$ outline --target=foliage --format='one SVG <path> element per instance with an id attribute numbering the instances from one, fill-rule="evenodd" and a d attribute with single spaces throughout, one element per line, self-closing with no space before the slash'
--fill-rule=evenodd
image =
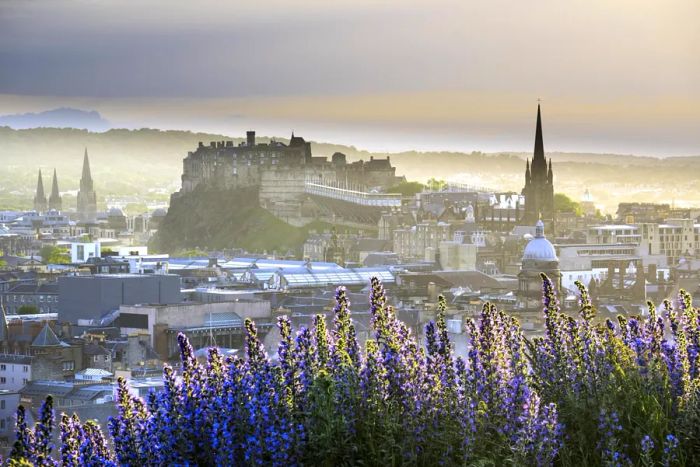
<path id="1" fill-rule="evenodd" d="M 24 315 L 35 314 L 39 313 L 39 309 L 34 305 L 26 304 L 19 307 L 18 306 L 17 313 L 20 315 Z"/>
<path id="2" fill-rule="evenodd" d="M 66 264 L 70 263 L 70 257 L 66 249 L 52 245 L 44 245 L 40 250 L 39 254 L 41 257 L 44 264 Z"/>
<path id="3" fill-rule="evenodd" d="M 561 193 L 556 193 L 554 196 L 554 210 L 560 212 L 566 212 L 573 213 L 577 216 L 583 216 L 583 211 L 580 204 L 573 200 L 566 195 Z"/>
<path id="4" fill-rule="evenodd" d="M 447 186 L 447 182 L 445 180 L 433 178 L 431 178 L 427 180 L 426 185 L 427 188 L 432 191 L 440 191 L 444 190 Z"/>
<path id="5" fill-rule="evenodd" d="M 425 187 L 422 183 L 414 181 L 403 181 L 398 184 L 387 189 L 386 191 L 389 193 L 398 193 L 406 197 L 410 197 L 422 192 Z"/>
<path id="6" fill-rule="evenodd" d="M 61 462 L 67 465 L 476 465 L 689 465 L 700 447 L 700 314 L 684 291 L 675 306 L 667 301 L 661 314 L 650 303 L 648 318 L 624 318 L 597 324 L 587 290 L 580 284 L 579 320 L 561 313 L 550 280 L 543 274 L 544 335 L 528 342 L 516 320 L 487 303 L 478 320 L 469 320 L 465 327 L 470 346 L 466 359 L 455 355 L 447 332 L 444 297 L 439 299 L 436 320 L 426 325 L 424 346 L 420 344 L 388 304 L 381 283 L 373 278 L 370 293 L 371 338 L 361 350 L 345 290 L 338 288 L 332 328 L 320 314 L 310 328 L 303 327 L 294 335 L 288 317 L 277 319 L 281 339 L 275 358 L 268 358 L 252 321 L 245 320 L 246 356 L 224 358 L 216 348 L 209 349 L 208 363 L 199 363 L 185 335 L 178 335 L 182 364 L 179 378 L 171 366 L 164 366 L 164 389 L 143 400 L 131 394 L 126 381 L 119 378 L 117 393 L 118 415 L 109 421 L 113 448 L 108 449 L 98 429 L 66 415 L 61 416 Z M 35 464 L 49 464 L 52 403 L 48 398 L 34 431 L 27 427 L 22 406 L 17 413 L 17 438 L 11 459 L 27 459 Z"/>

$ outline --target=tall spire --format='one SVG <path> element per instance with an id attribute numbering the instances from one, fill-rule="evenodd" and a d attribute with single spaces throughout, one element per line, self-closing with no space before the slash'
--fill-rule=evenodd
<path id="1" fill-rule="evenodd" d="M 533 162 L 534 166 L 536 161 L 540 161 L 546 163 L 544 155 L 543 138 L 542 130 L 541 115 L 540 104 L 538 104 L 536 129 L 535 142 Z"/>
<path id="2" fill-rule="evenodd" d="M 530 184 L 531 174 L 530 170 L 530 166 L 529 159 L 527 159 L 526 162 L 526 167 L 525 182 L 526 186 Z"/>
<path id="3" fill-rule="evenodd" d="M 89 160 L 88 155 L 87 148 L 85 148 L 83 165 L 82 172 L 81 183 L 81 187 L 85 186 L 85 187 L 92 190 L 92 181 Z"/>
<path id="4" fill-rule="evenodd" d="M 52 185 L 51 194 L 49 198 L 49 210 L 55 210 L 60 211 L 62 208 L 62 202 L 59 190 L 56 170 L 54 168 Z"/>
<path id="5" fill-rule="evenodd" d="M 37 184 L 36 194 L 34 200 L 34 209 L 38 212 L 45 212 L 47 207 L 47 201 L 44 190 L 41 170 L 39 170 Z"/>
<path id="6" fill-rule="evenodd" d="M 548 170 L 548 181 L 551 185 L 553 181 L 553 180 L 552 161 L 550 157 L 549 161 Z"/>
<path id="7" fill-rule="evenodd" d="M 82 222 L 88 223 L 92 223 L 95 221 L 96 213 L 96 194 L 94 190 L 91 174 L 88 155 L 86 147 L 84 157 L 82 175 L 80 182 L 80 188 L 77 197 L 77 210 L 79 218 Z"/>

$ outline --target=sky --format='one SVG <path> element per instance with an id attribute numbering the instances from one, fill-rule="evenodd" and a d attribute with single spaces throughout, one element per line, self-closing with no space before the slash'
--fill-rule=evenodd
<path id="1" fill-rule="evenodd" d="M 0 0 L 0 114 L 34 112 L 65 106 L 98 111 L 116 127 L 149 127 L 218 132 L 236 137 L 253 128 L 263 135 L 287 136 L 292 130 L 311 140 L 342 143 L 377 151 L 432 150 L 530 151 L 533 143 L 536 105 L 541 98 L 546 149 L 575 152 L 602 152 L 663 156 L 700 154 L 700 3 L 696 0 L 489 0 L 370 1 L 366 0 L 259 0 L 176 2 L 168 0 L 114 1 Z"/>

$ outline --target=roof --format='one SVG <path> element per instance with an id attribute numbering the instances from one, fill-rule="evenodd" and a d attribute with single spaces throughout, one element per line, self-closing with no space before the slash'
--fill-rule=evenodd
<path id="1" fill-rule="evenodd" d="M 385 283 L 395 283 L 395 278 L 394 273 L 388 268 L 359 268 L 355 269 L 343 269 L 336 271 L 313 271 L 288 273 L 285 271 L 279 271 L 274 274 L 284 280 L 286 288 L 294 288 L 321 287 L 331 285 L 338 286 L 343 285 L 347 286 L 368 285 L 372 277 L 376 277 Z"/>
<path id="2" fill-rule="evenodd" d="M 31 344 L 33 347 L 56 346 L 62 345 L 61 342 L 56 335 L 47 322 Z"/>
<path id="3" fill-rule="evenodd" d="M 498 280 L 482 272 L 474 270 L 465 270 L 461 271 L 437 271 L 433 274 L 450 283 L 455 287 L 467 287 L 474 291 L 486 289 L 504 289 L 508 287 Z"/>
<path id="4" fill-rule="evenodd" d="M 86 368 L 86 369 L 78 372 L 75 374 L 77 374 L 88 376 L 111 377 L 113 374 L 107 370 L 95 368 Z"/>
<path id="5" fill-rule="evenodd" d="M 536 232 L 535 236 L 527 245 L 524 251 L 523 260 L 550 261 L 558 261 L 555 249 L 551 242 L 547 240 L 544 234 L 544 224 L 540 219 L 536 226 Z"/>
<path id="6" fill-rule="evenodd" d="M 91 343 L 86 344 L 83 350 L 83 354 L 91 356 L 102 355 L 110 355 L 110 352 L 105 348 L 93 342 L 89 342 Z"/>
<path id="7" fill-rule="evenodd" d="M 5 363 L 24 364 L 29 365 L 32 361 L 32 357 L 28 355 L 16 354 L 0 354 L 0 362 Z"/>
<path id="8" fill-rule="evenodd" d="M 59 292 L 58 283 L 51 283 L 22 283 L 15 286 L 8 290 L 7 294 L 8 293 L 41 294 L 58 294 Z"/>

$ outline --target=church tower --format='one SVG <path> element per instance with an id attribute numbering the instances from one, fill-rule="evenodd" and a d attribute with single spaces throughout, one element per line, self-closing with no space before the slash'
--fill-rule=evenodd
<path id="1" fill-rule="evenodd" d="M 47 201 L 44 190 L 41 170 L 39 170 L 37 185 L 36 194 L 34 198 L 34 210 L 38 213 L 42 213 L 47 211 Z"/>
<path id="2" fill-rule="evenodd" d="M 525 201 L 525 211 L 520 223 L 532 225 L 540 219 L 550 222 L 554 221 L 554 200 L 553 177 L 551 159 L 547 162 L 544 152 L 540 105 L 538 105 L 535 141 L 534 153 L 532 161 L 526 161 L 525 185 L 522 191 Z"/>
<path id="3" fill-rule="evenodd" d="M 79 221 L 87 223 L 93 223 L 96 219 L 96 194 L 94 190 L 91 174 L 87 149 L 85 149 L 81 180 L 80 181 L 80 188 L 77 197 L 77 210 Z"/>
<path id="4" fill-rule="evenodd" d="M 52 187 L 48 205 L 50 210 L 62 211 L 62 201 L 59 190 L 57 176 L 56 171 L 54 168 Z"/>

